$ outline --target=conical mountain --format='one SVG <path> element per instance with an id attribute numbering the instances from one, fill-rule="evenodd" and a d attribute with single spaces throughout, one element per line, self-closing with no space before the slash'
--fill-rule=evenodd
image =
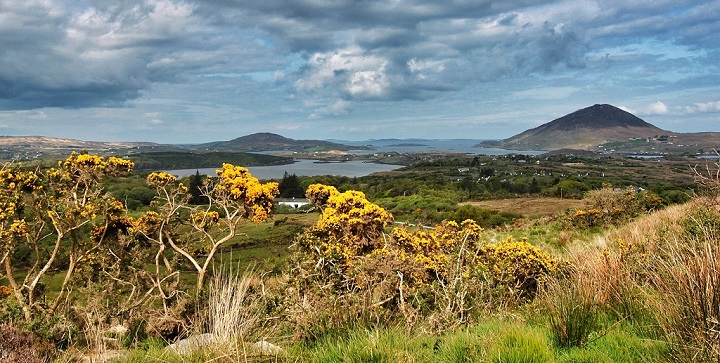
<path id="1" fill-rule="evenodd" d="M 626 141 L 632 138 L 646 138 L 669 133 L 641 119 L 630 113 L 608 104 L 596 104 L 576 111 L 547 123 L 521 133 L 505 140 L 486 142 L 479 146 L 490 146 L 521 150 L 554 150 L 565 149 L 594 150 L 600 145 L 614 141 Z"/>

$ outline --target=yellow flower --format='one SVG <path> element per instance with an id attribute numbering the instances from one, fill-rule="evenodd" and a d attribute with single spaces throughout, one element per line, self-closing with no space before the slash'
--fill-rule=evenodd
<path id="1" fill-rule="evenodd" d="M 153 172 L 148 175 L 147 180 L 148 184 L 152 186 L 160 186 L 158 187 L 166 186 L 173 183 L 177 180 L 177 176 L 164 172 Z"/>

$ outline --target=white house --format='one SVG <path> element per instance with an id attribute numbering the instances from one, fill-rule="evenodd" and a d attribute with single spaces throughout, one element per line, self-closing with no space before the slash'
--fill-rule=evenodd
<path id="1" fill-rule="evenodd" d="M 296 209 L 306 205 L 310 204 L 309 200 L 305 198 L 296 198 L 292 197 L 294 198 L 275 198 L 275 203 L 276 201 L 279 205 L 283 205 Z"/>

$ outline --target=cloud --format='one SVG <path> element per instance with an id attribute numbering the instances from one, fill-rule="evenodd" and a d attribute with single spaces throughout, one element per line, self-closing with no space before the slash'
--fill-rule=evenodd
<path id="1" fill-rule="evenodd" d="M 94 115 L 92 110 L 124 109 L 143 108 L 111 120 L 133 125 L 140 121 L 164 120 L 157 130 L 222 129 L 221 122 L 233 122 L 237 131 L 265 123 L 325 118 L 348 123 L 380 116 L 385 120 L 429 118 L 451 113 L 441 122 L 449 124 L 490 114 L 491 109 L 516 108 L 521 104 L 553 115 L 599 102 L 626 103 L 645 115 L 676 115 L 716 111 L 717 106 L 705 98 L 717 90 L 720 50 L 720 3 L 716 1 L 568 0 L 467 1 L 389 0 L 367 1 L 345 0 L 126 0 L 120 1 L 2 0 L 0 10 L 0 110 L 44 110 L 59 107 L 69 112 L 47 112 L 51 115 Z M 157 116 L 141 116 L 160 108 Z M 529 122 L 518 116 L 519 123 Z"/>
<path id="2" fill-rule="evenodd" d="M 632 109 L 625 107 L 619 107 L 628 112 L 640 115 L 688 115 L 700 113 L 716 113 L 720 112 L 720 101 L 714 101 L 698 103 L 695 103 L 691 105 L 677 106 L 669 106 L 659 100 L 655 102 L 642 107 Z"/>
<path id="3" fill-rule="evenodd" d="M 512 95 L 514 98 L 523 99 L 550 100 L 565 99 L 569 97 L 580 90 L 578 87 L 540 87 L 531 89 L 514 92 Z"/>
<path id="4" fill-rule="evenodd" d="M 390 85 L 387 73 L 388 60 L 372 55 L 363 54 L 361 50 L 356 48 L 350 48 L 331 53 L 316 53 L 310 58 L 305 74 L 295 84 L 296 90 L 306 92 L 317 92 L 329 88 L 345 96 L 355 99 L 369 99 L 381 97 L 387 92 Z"/>
<path id="5" fill-rule="evenodd" d="M 0 57 L 0 109 L 19 109 L 54 106 L 63 107 L 117 106 L 127 100 L 137 98 L 142 90 L 148 88 L 155 77 L 149 64 L 179 52 L 172 44 L 182 39 L 192 27 L 190 16 L 192 10 L 185 5 L 160 0 L 143 2 L 137 6 L 116 6 L 105 9 L 89 8 L 73 14 L 55 1 L 23 0 L 4 0 L 0 13 L 5 17 L 17 19 L 2 27 L 14 36 L 0 38 L 0 48 L 12 50 Z"/>
<path id="6" fill-rule="evenodd" d="M 648 114 L 653 115 L 651 114 L 659 115 L 666 114 L 670 111 L 667 105 L 660 101 L 657 101 L 653 103 L 649 105 L 648 105 L 644 112 L 646 114 Z"/>
<path id="7" fill-rule="evenodd" d="M 344 100 L 337 100 L 332 104 L 325 107 L 321 107 L 315 110 L 308 118 L 311 119 L 317 119 L 322 118 L 328 116 L 338 116 L 347 115 L 351 106 L 352 106 L 351 102 Z"/>
<path id="8" fill-rule="evenodd" d="M 685 106 L 680 108 L 682 112 L 687 114 L 700 113 L 711 113 L 720 112 L 720 101 L 715 101 L 713 102 L 696 103 L 690 106 Z"/>
<path id="9" fill-rule="evenodd" d="M 618 108 L 630 113 L 637 115 L 662 115 L 669 114 L 671 111 L 667 105 L 661 101 L 657 101 L 650 104 L 635 108 L 632 108 L 624 106 L 618 106 Z"/>
<path id="10" fill-rule="evenodd" d="M 694 108 L 699 112 L 720 112 L 720 101 L 716 101 L 714 102 L 700 103 L 696 103 Z"/>
<path id="11" fill-rule="evenodd" d="M 94 7 L 80 8 L 64 4 L 62 0 L 7 0 L 0 3 L 0 49 L 4 50 L 0 55 L 0 109 L 27 109 L 47 107 L 79 108 L 90 107 L 121 107 L 129 100 L 137 99 L 154 84 L 186 82 L 190 74 L 234 70 L 255 70 L 276 65 L 278 61 L 267 61 L 272 50 L 265 45 L 239 34 L 230 37 L 195 14 L 195 7 L 190 3 L 165 0 L 135 0 L 119 2 L 94 2 Z"/>
<path id="12" fill-rule="evenodd" d="M 68 6 L 61 0 L 7 0 L 0 10 L 9 20 L 2 30 L 11 35 L 0 40 L 0 48 L 17 50 L 17 56 L 0 60 L 0 108 L 19 109 L 53 106 L 65 107 L 122 106 L 126 101 L 139 98 L 157 82 L 186 82 L 190 73 L 259 74 L 266 71 L 273 82 L 288 82 L 308 96 L 323 99 L 390 100 L 427 99 L 474 84 L 499 78 L 549 72 L 558 67 L 573 69 L 585 67 L 591 34 L 602 36 L 625 36 L 642 25 L 634 23 L 676 9 L 671 2 L 663 2 L 649 10 L 634 2 L 617 2 L 608 10 L 589 0 L 579 2 L 532 0 L 497 3 L 489 1 L 472 2 L 464 1 L 433 2 L 409 0 L 362 2 L 343 0 L 330 2 L 317 0 L 290 1 L 234 2 L 223 0 L 175 2 L 168 0 L 131 0 L 119 3 L 91 2 L 92 7 Z M 305 63 L 297 73 L 282 55 L 307 54 Z M 606 15 L 629 11 L 618 22 Z M 691 24 L 689 15 L 678 20 Z"/>

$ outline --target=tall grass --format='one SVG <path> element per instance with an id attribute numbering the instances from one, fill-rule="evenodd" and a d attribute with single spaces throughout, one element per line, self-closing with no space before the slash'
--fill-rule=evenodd
<path id="1" fill-rule="evenodd" d="M 668 244 L 662 257 L 657 258 L 656 268 L 651 275 L 652 281 L 658 292 L 654 298 L 656 316 L 673 358 L 681 362 L 716 362 L 720 360 L 720 241 L 716 236 L 709 235 L 696 246 L 685 240 L 677 239 Z"/>
<path id="2" fill-rule="evenodd" d="M 597 301 L 595 285 L 591 279 L 579 275 L 565 281 L 553 280 L 547 283 L 543 296 L 544 305 L 547 309 L 550 327 L 557 345 L 563 348 L 584 346 L 592 332 L 598 328 L 599 306 Z"/>
<path id="3" fill-rule="evenodd" d="M 262 319 L 260 312 L 253 308 L 253 302 L 249 292 L 252 282 L 252 277 L 247 273 L 241 276 L 239 274 L 230 272 L 229 275 L 221 274 L 216 274 L 210 284 L 206 317 L 208 330 L 214 337 L 217 342 L 226 344 L 243 341 Z"/>
<path id="4" fill-rule="evenodd" d="M 209 333 L 212 337 L 211 344 L 207 346 L 204 353 L 214 357 L 224 357 L 225 361 L 247 361 L 252 358 L 256 358 L 273 353 L 264 352 L 253 343 L 257 341 L 263 341 L 269 339 L 275 341 L 273 325 L 267 323 L 271 318 L 265 310 L 261 277 L 257 276 L 253 271 L 249 270 L 242 274 L 221 269 L 222 272 L 216 273 L 210 282 L 208 289 L 207 304 L 200 313 L 200 321 L 196 326 L 197 333 Z"/>

